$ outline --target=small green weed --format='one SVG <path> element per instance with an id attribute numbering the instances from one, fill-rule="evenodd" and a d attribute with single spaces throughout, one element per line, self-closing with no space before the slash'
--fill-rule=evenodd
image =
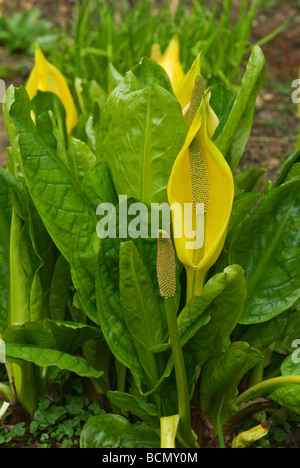
<path id="1" fill-rule="evenodd" d="M 35 412 L 32 421 L 27 429 L 24 422 L 16 424 L 12 428 L 4 425 L 0 430 L 0 444 L 8 444 L 12 448 L 16 442 L 17 438 L 23 438 L 24 445 L 29 446 L 34 446 L 40 448 L 50 448 L 55 447 L 68 448 L 77 446 L 81 430 L 86 421 L 92 416 L 98 415 L 104 412 L 102 402 L 99 400 L 90 401 L 82 392 L 83 388 L 80 379 L 74 378 L 67 392 L 57 391 L 51 396 L 44 395 L 40 397 L 38 408 Z"/>

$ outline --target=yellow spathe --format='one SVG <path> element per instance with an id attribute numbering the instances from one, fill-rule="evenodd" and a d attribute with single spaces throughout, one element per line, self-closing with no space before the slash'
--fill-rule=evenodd
<path id="1" fill-rule="evenodd" d="M 54 66 L 46 60 L 39 46 L 35 45 L 35 64 L 26 83 L 26 90 L 31 100 L 37 91 L 51 92 L 58 96 L 64 106 L 66 113 L 66 125 L 67 131 L 69 134 L 76 125 L 78 121 L 78 113 L 74 101 L 67 83 L 61 72 Z"/>
<path id="2" fill-rule="evenodd" d="M 157 44 L 153 44 L 151 52 L 151 58 L 164 68 L 168 75 L 174 91 L 175 91 L 183 79 L 184 77 L 184 72 L 181 64 L 180 57 L 180 51 L 179 42 L 177 36 L 174 36 L 170 42 L 165 52 L 161 54 L 160 46 Z"/>
<path id="3" fill-rule="evenodd" d="M 168 199 L 170 205 L 177 204 L 181 207 L 182 219 L 175 216 L 173 211 L 173 224 L 175 248 L 180 262 L 186 267 L 188 284 L 196 280 L 194 286 L 188 285 L 188 296 L 192 294 L 200 295 L 205 274 L 218 258 L 224 245 L 229 220 L 234 196 L 234 184 L 231 170 L 225 159 L 215 144 L 211 141 L 212 131 L 216 123 L 210 111 L 209 100 L 209 95 L 206 93 L 191 125 L 184 145 L 174 163 L 168 184 Z M 205 222 L 204 243 L 200 258 L 195 255 L 195 249 L 186 248 L 191 239 L 186 236 L 185 229 L 185 204 L 194 204 L 192 192 L 192 179 L 190 157 L 190 146 L 195 138 L 202 150 L 206 173 L 206 184 L 209 191 L 209 206 L 205 214 Z M 196 225 L 196 214 L 195 209 L 192 214 L 192 226 Z M 201 187 L 201 180 L 195 182 Z M 180 227 L 175 224 L 179 222 L 183 223 Z M 176 237 L 179 231 L 183 235 Z"/>

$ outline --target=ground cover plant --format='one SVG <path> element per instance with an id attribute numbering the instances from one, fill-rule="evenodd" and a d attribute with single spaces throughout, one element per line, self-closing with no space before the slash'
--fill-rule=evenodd
<path id="1" fill-rule="evenodd" d="M 180 60 L 181 35 L 173 36 L 166 50 L 154 49 L 124 70 L 108 63 L 103 70 L 116 78 L 108 89 L 99 81 L 75 74 L 73 96 L 62 73 L 47 60 L 38 45 L 35 50 L 35 65 L 25 87 L 8 87 L 3 105 L 4 120 L 10 142 L 8 163 L 0 172 L 1 219 L 0 310 L 1 356 L 6 368 L 0 387 L 2 421 L 16 404 L 32 434 L 57 422 L 63 425 L 41 435 L 41 444 L 69 433 L 62 446 L 72 446 L 73 435 L 81 448 L 122 447 L 192 447 L 244 447 L 258 443 L 272 431 L 271 416 L 277 407 L 292 413 L 296 424 L 299 413 L 300 383 L 298 351 L 300 327 L 299 223 L 299 148 L 286 160 L 276 181 L 262 181 L 264 169 L 237 170 L 251 133 L 256 99 L 264 77 L 265 59 L 260 45 L 253 46 L 240 84 L 227 88 L 220 69 L 218 85 L 207 77 L 212 75 L 204 49 L 183 66 Z M 85 383 L 85 395 L 68 397 L 58 410 L 50 405 L 50 387 L 66 373 Z M 24 433 L 25 425 L 20 422 L 11 435 L 4 427 L 0 440 L 3 444 Z M 76 430 L 74 420 L 66 416 L 78 416 Z"/>

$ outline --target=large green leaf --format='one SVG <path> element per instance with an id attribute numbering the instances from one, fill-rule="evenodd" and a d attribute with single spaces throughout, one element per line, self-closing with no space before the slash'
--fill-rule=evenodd
<path id="1" fill-rule="evenodd" d="M 272 400 L 284 407 L 300 415 L 300 385 L 294 384 L 289 384 L 275 390 L 268 395 L 268 399 Z"/>
<path id="2" fill-rule="evenodd" d="M 80 438 L 80 448 L 109 448 L 120 447 L 120 438 L 128 432 L 130 431 L 132 426 L 128 420 L 122 416 L 110 414 L 104 414 L 90 418 L 83 428 Z"/>
<path id="3" fill-rule="evenodd" d="M 237 195 L 234 199 L 232 207 L 231 215 L 229 221 L 227 233 L 223 249 L 216 263 L 212 268 L 211 271 L 217 273 L 224 270 L 224 269 L 228 264 L 228 258 L 229 250 L 235 231 L 237 227 L 251 211 L 261 196 L 261 194 L 258 190 L 253 192 L 248 192 Z"/>
<path id="4" fill-rule="evenodd" d="M 217 129 L 214 136 L 215 143 L 226 158 L 233 172 L 234 172 L 244 151 L 251 132 L 256 99 L 264 75 L 265 61 L 262 50 L 259 46 L 254 45 L 240 89 L 234 101 L 228 110 L 223 116 Z"/>
<path id="5" fill-rule="evenodd" d="M 96 230 L 98 219 L 96 215 L 97 205 L 106 202 L 114 205 L 118 202 L 115 191 L 107 165 L 104 163 L 97 163 L 88 173 L 83 179 L 81 188 L 84 196 L 88 200 L 92 210 L 87 210 L 81 217 L 73 238 L 73 246 L 71 260 L 71 266 L 72 278 L 78 294 L 79 299 L 83 309 L 87 314 L 95 323 L 99 323 L 97 313 L 95 286 L 95 278 L 97 274 L 97 258 L 100 245 L 100 240 L 97 235 Z"/>
<path id="6" fill-rule="evenodd" d="M 109 174 L 104 163 L 93 167 L 86 175 L 80 185 L 64 163 L 62 159 L 55 149 L 55 142 L 45 134 L 46 129 L 49 133 L 49 126 L 43 126 L 43 132 L 40 136 L 36 131 L 41 130 L 40 125 L 35 129 L 30 116 L 30 103 L 25 89 L 15 89 L 14 101 L 10 106 L 10 114 L 16 128 L 20 150 L 20 164 L 34 204 L 48 232 L 61 253 L 71 265 L 72 276 L 82 307 L 92 320 L 98 323 L 95 298 L 94 276 L 99 240 L 96 234 L 96 227 L 97 223 L 96 210 L 98 203 L 104 202 L 116 202 L 114 189 Z M 85 172 L 92 163 L 88 163 L 80 173 L 80 182 Z M 84 148 L 80 144 L 80 152 Z M 73 149 L 69 151 L 74 155 Z"/>
<path id="7" fill-rule="evenodd" d="M 72 354 L 79 350 L 83 344 L 87 341 L 92 340 L 95 342 L 103 341 L 103 336 L 100 329 L 96 327 L 88 325 L 78 322 L 58 321 L 50 320 L 46 319 L 44 322 L 46 328 L 51 331 L 52 334 L 55 339 L 55 348 L 61 351 Z"/>
<path id="8" fill-rule="evenodd" d="M 296 375 L 300 375 L 300 368 L 299 355 L 300 353 L 298 348 L 284 360 L 281 366 L 281 372 L 283 376 Z"/>
<path id="9" fill-rule="evenodd" d="M 236 404 L 236 400 L 238 393 L 238 385 L 245 374 L 256 364 L 262 359 L 262 355 L 257 351 L 249 347 L 248 343 L 240 342 L 235 342 L 215 359 L 211 361 L 203 367 L 201 375 L 199 398 L 201 409 L 211 417 L 213 423 L 216 424 L 219 418 L 221 425 L 227 420 L 229 416 L 237 410 Z"/>
<path id="10" fill-rule="evenodd" d="M 106 137 L 104 144 L 102 157 L 108 164 L 111 170 L 117 192 L 137 199 L 146 203 L 159 203 L 167 201 L 166 188 L 173 164 L 178 153 L 183 145 L 186 134 L 186 124 L 183 119 L 179 103 L 166 91 L 157 85 L 153 84 L 144 89 L 125 96 L 115 109 L 110 127 L 110 131 Z M 122 178 L 118 177 L 120 173 L 124 174 Z"/>
<path id="11" fill-rule="evenodd" d="M 239 337 L 240 340 L 247 342 L 250 346 L 263 352 L 273 343 L 285 337 L 285 327 L 288 321 L 288 317 L 286 313 L 283 313 L 266 322 L 250 325 L 243 327 L 241 335 Z"/>
<path id="12" fill-rule="evenodd" d="M 120 265 L 119 269 L 120 287 L 120 297 L 126 323 L 145 373 L 151 386 L 155 385 L 159 376 L 157 357 L 150 349 L 163 342 L 165 333 L 165 323 L 159 307 L 157 297 L 148 271 L 142 260 L 138 251 L 132 241 L 128 241 L 120 244 Z"/>
<path id="13" fill-rule="evenodd" d="M 229 253 L 229 262 L 238 263 L 244 268 L 247 281 L 248 296 L 240 323 L 246 324 L 263 322 L 272 318 L 291 307 L 300 298 L 300 266 L 298 261 L 300 254 L 300 181 L 291 181 L 270 191 L 256 210 L 244 220 L 236 230 Z"/>
<path id="14" fill-rule="evenodd" d="M 72 137 L 68 147 L 67 155 L 70 168 L 73 175 L 76 181 L 80 183 L 89 171 L 95 165 L 96 161 L 96 157 L 87 144 L 80 140 Z"/>
<path id="15" fill-rule="evenodd" d="M 160 448 L 160 433 L 159 429 L 147 425 L 143 423 L 132 424 L 125 418 L 121 416 L 113 414 L 102 414 L 90 418 L 83 428 L 80 438 L 80 448 Z"/>
<path id="16" fill-rule="evenodd" d="M 38 321 L 31 321 L 20 324 L 16 323 L 11 325 L 6 329 L 3 337 L 6 344 L 12 344 L 17 345 L 26 344 L 36 346 L 40 348 L 55 348 L 56 341 L 50 329 L 45 326 L 42 322 Z"/>
<path id="17" fill-rule="evenodd" d="M 204 286 L 201 296 L 192 298 L 178 316 L 178 326 L 181 344 L 184 348 L 184 354 L 186 363 L 187 364 L 193 379 L 194 373 L 195 365 L 203 366 L 209 359 L 212 359 L 225 349 L 230 343 L 229 337 L 238 322 L 242 312 L 246 296 L 246 289 L 245 280 L 242 268 L 238 265 L 231 265 L 222 272 L 211 278 Z M 158 384 L 166 385 L 166 379 L 171 375 L 173 367 L 173 359 L 171 355 Z M 155 347 L 157 352 L 161 352 L 169 347 L 171 343 L 164 343 L 163 345 Z"/>
<path id="18" fill-rule="evenodd" d="M 72 247 L 72 237 L 80 219 L 88 208 L 79 186 L 72 176 L 63 162 L 51 145 L 47 143 L 47 139 L 44 134 L 39 135 L 30 117 L 30 101 L 25 89 L 21 87 L 20 89 L 15 89 L 15 99 L 10 108 L 10 114 L 17 131 L 21 157 L 20 164 L 34 204 L 49 233 L 59 249 L 68 261 L 71 257 Z"/>
<path id="19" fill-rule="evenodd" d="M 234 175 L 235 190 L 237 193 L 250 192 L 259 189 L 263 178 L 266 172 L 266 168 L 251 167 Z"/>
<path id="20" fill-rule="evenodd" d="M 183 117 L 181 108 L 177 100 L 172 94 L 159 84 L 161 80 L 158 75 L 164 73 L 161 68 L 144 60 L 137 68 L 135 72 L 130 72 L 122 84 L 114 90 L 108 100 L 100 122 L 99 137 L 100 142 L 97 151 L 98 158 L 107 162 L 112 174 L 113 180 L 118 194 L 127 196 L 149 204 L 153 202 L 161 203 L 167 201 L 166 189 L 172 166 L 176 157 L 184 143 L 187 132 L 187 125 Z M 156 67 L 152 73 L 151 66 Z M 137 80 L 137 70 L 139 70 L 139 75 Z"/>
<path id="21" fill-rule="evenodd" d="M 32 321 L 21 324 L 13 324 L 5 330 L 4 339 L 6 343 L 15 344 L 25 344 L 37 346 L 41 348 L 51 348 L 68 353 L 72 354 L 78 350 L 86 341 L 93 340 L 96 342 L 102 341 L 102 334 L 99 328 L 76 322 L 57 321 L 46 319 L 42 321 Z"/>
<path id="22" fill-rule="evenodd" d="M 153 425 L 157 425 L 159 420 L 159 414 L 156 408 L 150 403 L 134 395 L 117 391 L 110 391 L 107 393 L 107 397 L 110 403 L 116 406 L 122 410 L 123 414 L 130 413 L 138 417 L 145 422 Z"/>
<path id="23" fill-rule="evenodd" d="M 126 314 L 121 303 L 120 292 L 120 261 L 119 263 L 120 244 L 128 238 L 120 238 L 118 230 L 120 226 L 121 212 L 120 204 L 112 215 L 116 222 L 116 236 L 102 239 L 100 243 L 98 262 L 98 270 L 96 281 L 97 312 L 100 326 L 112 352 L 118 360 L 130 369 L 139 387 L 147 382 L 144 369 L 140 361 L 135 345 L 133 337 L 126 322 Z M 152 283 L 152 287 L 156 295 L 156 299 L 160 309 L 161 317 L 158 325 L 165 320 L 164 302 L 159 293 L 156 270 L 157 243 L 156 239 L 146 239 L 139 238 L 132 240 L 137 248 L 142 261 L 147 268 Z M 128 210 L 136 201 L 132 199 L 128 201 Z M 130 225 L 133 216 L 128 215 L 127 223 Z M 175 300 L 178 302 L 180 294 L 180 287 Z M 152 302 L 155 296 L 152 296 Z M 124 275 L 125 271 L 121 273 Z"/>
<path id="24" fill-rule="evenodd" d="M 46 348 L 25 344 L 6 344 L 5 348 L 7 361 L 17 362 L 22 361 L 30 362 L 40 367 L 56 366 L 61 370 L 66 370 L 73 372 L 82 377 L 91 377 L 98 378 L 102 376 L 103 372 L 94 369 L 88 366 L 86 362 L 83 358 L 71 355 L 54 349 Z"/>
<path id="25" fill-rule="evenodd" d="M 188 336 L 193 332 L 193 338 L 188 342 L 186 350 L 192 355 L 199 366 L 212 359 L 225 349 L 230 343 L 230 336 L 239 321 L 242 314 L 247 294 L 246 283 L 243 270 L 239 265 L 231 265 L 222 272 L 212 277 L 206 284 L 201 295 L 197 300 L 198 306 L 198 313 L 207 309 L 211 317 L 209 322 L 200 328 L 197 328 L 192 322 L 183 337 Z M 189 310 L 187 318 L 179 316 L 179 329 L 182 329 L 182 325 L 190 316 Z M 196 314 L 196 324 L 198 319 Z"/>
<path id="26" fill-rule="evenodd" d="M 116 358 L 123 364 L 130 369 L 138 387 L 141 391 L 141 383 L 145 381 L 145 376 L 143 368 L 141 364 L 132 338 L 127 326 L 121 304 L 119 289 L 119 239 L 114 239 L 106 238 L 100 244 L 98 263 L 98 273 L 96 277 L 96 284 L 97 316 L 101 330 L 102 330 L 109 347 Z"/>
<path id="27" fill-rule="evenodd" d="M 300 163 L 300 150 L 298 150 L 294 153 L 289 157 L 288 157 L 283 166 L 279 176 L 275 184 L 276 187 L 280 185 L 293 179 L 300 179 L 299 167 Z"/>

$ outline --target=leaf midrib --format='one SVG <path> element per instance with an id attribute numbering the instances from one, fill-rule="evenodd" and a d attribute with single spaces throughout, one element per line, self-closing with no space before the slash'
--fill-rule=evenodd
<path id="1" fill-rule="evenodd" d="M 150 202 L 147 198 L 147 183 L 146 183 L 148 180 L 146 168 L 147 167 L 146 163 L 147 159 L 148 140 L 150 131 L 150 126 L 149 122 L 150 118 L 150 111 L 151 107 L 150 102 L 150 96 L 152 92 L 152 88 L 150 85 L 147 100 L 147 105 L 146 124 L 144 142 L 144 149 L 141 164 L 141 182 L 142 180 L 141 189 L 141 195 L 140 200 L 143 202 Z"/>

